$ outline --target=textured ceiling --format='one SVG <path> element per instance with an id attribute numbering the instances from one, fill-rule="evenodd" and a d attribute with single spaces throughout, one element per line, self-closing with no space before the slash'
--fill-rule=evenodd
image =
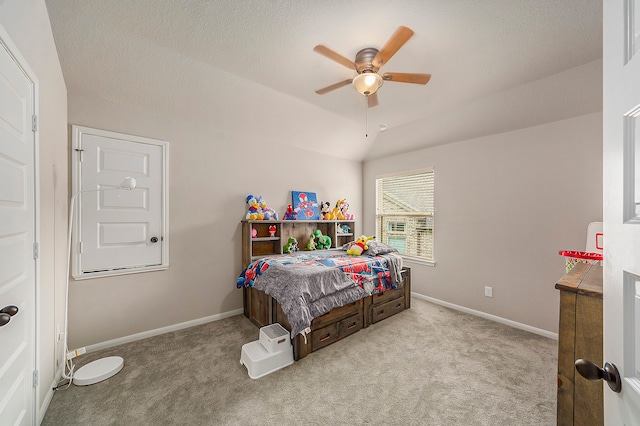
<path id="1" fill-rule="evenodd" d="M 247 140 L 286 144 L 351 159 L 359 160 L 526 127 L 601 110 L 602 0 L 420 0 L 416 1 L 274 0 L 46 0 L 69 94 L 134 105 L 207 125 Z M 379 89 L 379 106 L 366 110 L 364 98 L 349 85 L 321 96 L 313 91 L 356 75 L 351 71 L 311 50 L 320 43 L 352 60 L 362 47 L 381 47 L 401 24 L 416 32 L 381 71 L 430 73 L 433 77 L 427 86 L 387 82 Z M 381 123 L 389 127 L 384 133 L 377 130 Z"/>

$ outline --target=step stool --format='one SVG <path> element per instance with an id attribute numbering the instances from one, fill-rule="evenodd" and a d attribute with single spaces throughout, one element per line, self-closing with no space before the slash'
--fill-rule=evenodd
<path id="1" fill-rule="evenodd" d="M 293 354 L 293 350 L 288 331 L 278 323 L 276 323 L 260 328 L 259 340 L 244 344 L 242 348 L 240 363 L 247 368 L 249 377 L 253 379 L 257 379 L 294 363 Z"/>

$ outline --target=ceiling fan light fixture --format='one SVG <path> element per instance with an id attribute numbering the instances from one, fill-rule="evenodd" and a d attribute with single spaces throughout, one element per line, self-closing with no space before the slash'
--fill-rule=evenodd
<path id="1" fill-rule="evenodd" d="M 383 83 L 383 79 L 379 74 L 371 72 L 363 72 L 355 77 L 352 82 L 353 85 L 360 94 L 367 96 L 374 94 Z"/>

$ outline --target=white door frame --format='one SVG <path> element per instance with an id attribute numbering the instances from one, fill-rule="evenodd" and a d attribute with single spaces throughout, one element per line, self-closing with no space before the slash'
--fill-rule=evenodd
<path id="1" fill-rule="evenodd" d="M 34 210 L 33 214 L 34 218 L 33 231 L 35 247 L 39 247 L 40 237 L 40 214 L 39 201 L 40 197 L 39 172 L 39 134 L 37 120 L 39 116 L 39 80 L 22 55 L 20 51 L 2 25 L 0 23 L 0 42 L 13 58 L 17 65 L 33 85 L 33 113 L 35 117 L 33 139 L 34 148 L 33 167 L 33 181 L 34 185 L 33 192 L 34 196 L 33 203 Z M 38 378 L 38 368 L 41 362 L 39 353 L 40 341 L 39 313 L 41 308 L 40 291 L 40 261 L 39 254 L 35 255 L 34 288 L 33 313 L 31 311 L 33 328 L 29 331 L 32 335 L 34 383 L 31 394 L 32 420 L 34 424 L 39 424 L 45 414 L 40 412 L 40 407 L 38 399 L 40 386 L 40 382 Z"/>

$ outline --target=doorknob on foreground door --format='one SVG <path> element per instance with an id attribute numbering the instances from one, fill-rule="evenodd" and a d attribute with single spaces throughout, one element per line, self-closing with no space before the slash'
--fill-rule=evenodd
<path id="1" fill-rule="evenodd" d="M 14 316 L 18 311 L 18 307 L 16 306 L 10 305 L 0 309 L 0 327 L 4 326 L 5 325 L 10 321 L 12 316 Z"/>
<path id="2" fill-rule="evenodd" d="M 0 313 L 4 313 L 10 315 L 8 316 L 13 316 L 19 311 L 18 307 L 13 305 L 10 305 L 5 307 L 0 310 Z"/>
<path id="3" fill-rule="evenodd" d="M 606 362 L 603 369 L 589 360 L 581 359 L 575 360 L 575 367 L 579 374 L 585 378 L 592 381 L 605 380 L 613 391 L 618 393 L 621 391 L 622 383 L 617 367 L 613 364 Z"/>

